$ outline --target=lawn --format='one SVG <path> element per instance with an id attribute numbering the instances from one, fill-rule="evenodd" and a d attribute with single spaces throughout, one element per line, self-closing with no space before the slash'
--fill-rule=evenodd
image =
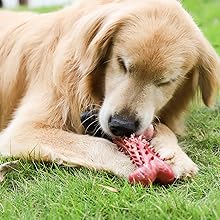
<path id="1" fill-rule="evenodd" d="M 163 187 L 155 185 L 146 189 L 140 186 L 132 186 L 128 184 L 126 180 L 121 179 L 103 172 L 98 173 L 87 169 L 76 169 L 61 167 L 55 165 L 31 163 L 23 161 L 18 172 L 14 172 L 8 175 L 5 182 L 0 187 L 0 219 L 75 219 L 125 219 L 129 220 L 140 219 L 193 219 L 205 219 L 215 220 L 220 219 L 220 101 L 216 107 L 210 110 L 202 106 L 194 105 L 191 110 L 191 114 L 188 118 L 187 124 L 189 129 L 187 135 L 180 140 L 186 151 L 200 167 L 200 173 L 192 180 L 179 181 L 167 187 Z M 195 19 L 206 35 L 220 54 L 220 0 L 183 0 L 184 6 L 194 15 Z"/>

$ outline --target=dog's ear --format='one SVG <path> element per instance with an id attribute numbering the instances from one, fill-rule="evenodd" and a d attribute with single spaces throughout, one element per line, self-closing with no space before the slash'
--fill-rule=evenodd
<path id="1" fill-rule="evenodd" d="M 97 67 L 101 63 L 99 62 L 105 58 L 111 46 L 114 37 L 121 26 L 123 25 L 124 21 L 122 13 L 118 13 L 116 8 L 114 12 L 114 7 L 107 8 L 107 7 L 103 9 L 104 5 L 103 7 L 92 12 L 80 19 L 77 25 L 79 27 L 78 32 L 75 38 L 78 42 L 75 46 L 75 58 L 79 59 L 80 69 L 84 74 L 93 72 Z"/>
<path id="2" fill-rule="evenodd" d="M 160 121 L 166 124 L 171 130 L 180 135 L 184 133 L 184 112 L 186 112 L 190 102 L 195 95 L 198 87 L 201 91 L 203 101 L 206 105 L 211 107 L 215 102 L 215 98 L 219 87 L 220 65 L 220 60 L 217 54 L 214 49 L 201 33 L 200 31 L 196 33 L 196 29 L 194 32 L 198 35 L 195 38 L 196 45 L 195 43 L 197 53 L 193 55 L 196 59 L 192 62 L 192 67 L 186 75 L 185 80 L 180 84 L 172 98 L 162 110 L 159 114 Z"/>
<path id="3" fill-rule="evenodd" d="M 55 56 L 55 72 L 58 72 L 57 69 L 68 69 L 75 70 L 80 71 L 80 74 L 84 75 L 93 72 L 97 67 L 100 62 L 106 55 L 111 45 L 113 39 L 116 33 L 125 22 L 127 14 L 126 11 L 129 10 L 124 7 L 122 11 L 117 4 L 109 4 L 103 5 L 97 5 L 96 9 L 91 10 L 86 10 L 76 22 L 72 26 L 73 31 L 69 31 L 63 38 L 58 45 Z"/>
<path id="4" fill-rule="evenodd" d="M 126 8 L 121 9 L 118 4 L 107 3 L 107 4 L 99 5 L 91 10 L 84 10 L 78 20 L 70 26 L 74 31 L 68 31 L 66 35 L 63 36 L 58 45 L 54 56 L 53 77 L 53 82 L 60 92 L 68 97 L 70 93 L 74 90 L 78 99 L 79 105 L 88 105 L 92 98 L 91 93 L 92 86 L 90 85 L 94 80 L 90 79 L 95 75 L 104 72 L 102 71 L 104 60 L 111 46 L 114 38 L 119 29 L 129 20 L 124 18 L 128 15 Z M 97 90 L 101 83 L 97 82 L 95 86 Z M 98 79 L 102 77 L 100 76 L 95 78 Z M 77 88 L 75 87 L 77 83 Z"/>
<path id="5" fill-rule="evenodd" d="M 214 104 L 217 91 L 219 87 L 220 73 L 220 59 L 214 49 L 207 40 L 203 38 L 201 44 L 200 42 L 199 57 L 198 62 L 196 68 L 199 74 L 199 85 L 201 92 L 203 101 L 206 105 L 210 107 Z"/>

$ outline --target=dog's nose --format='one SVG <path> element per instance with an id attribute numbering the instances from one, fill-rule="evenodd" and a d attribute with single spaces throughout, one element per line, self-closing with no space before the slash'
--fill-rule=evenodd
<path id="1" fill-rule="evenodd" d="M 117 136 L 129 136 L 137 131 L 139 124 L 139 122 L 135 120 L 130 118 L 124 117 L 117 115 L 113 116 L 112 115 L 109 119 L 108 125 L 110 130 L 112 133 L 113 134 Z"/>

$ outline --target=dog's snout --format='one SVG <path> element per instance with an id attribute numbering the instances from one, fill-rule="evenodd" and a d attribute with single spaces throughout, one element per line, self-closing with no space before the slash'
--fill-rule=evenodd
<path id="1" fill-rule="evenodd" d="M 137 130 L 139 126 L 139 121 L 136 120 L 131 118 L 124 117 L 117 115 L 110 117 L 108 123 L 109 128 L 112 133 L 113 134 L 117 136 L 129 136 L 137 131 Z"/>

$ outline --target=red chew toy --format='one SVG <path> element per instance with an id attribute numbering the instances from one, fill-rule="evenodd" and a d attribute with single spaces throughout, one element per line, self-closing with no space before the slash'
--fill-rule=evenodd
<path id="1" fill-rule="evenodd" d="M 137 166 L 137 170 L 129 176 L 129 182 L 133 184 L 134 183 L 140 183 L 147 187 L 150 183 L 158 182 L 164 184 L 168 184 L 173 183 L 174 179 L 175 179 L 174 174 L 171 168 L 162 160 L 160 158 L 159 154 L 155 154 L 154 150 L 144 136 L 137 137 L 133 135 L 129 138 L 118 138 L 114 140 L 114 143 L 118 145 L 120 151 L 124 152 L 127 156 L 128 154 L 133 163 Z"/>

